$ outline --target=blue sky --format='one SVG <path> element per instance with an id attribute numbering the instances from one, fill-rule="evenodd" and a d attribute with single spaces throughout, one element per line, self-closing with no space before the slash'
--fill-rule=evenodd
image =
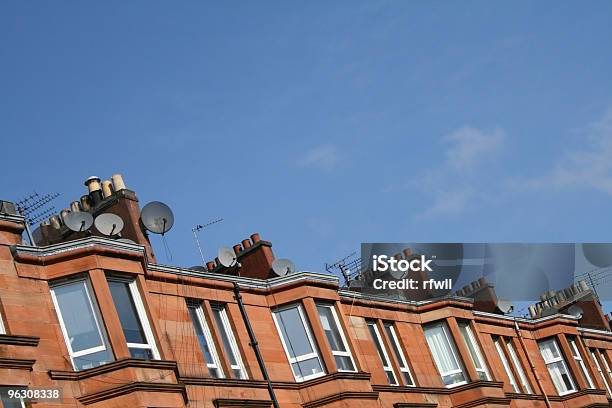
<path id="1" fill-rule="evenodd" d="M 94 174 L 104 178 L 120 171 L 142 201 L 161 200 L 173 207 L 177 223 L 167 238 L 173 257 L 160 262 L 189 266 L 200 262 L 190 227 L 222 216 L 226 220 L 201 234 L 207 258 L 212 258 L 218 246 L 230 246 L 255 231 L 273 242 L 276 256 L 292 258 L 300 269 L 322 271 L 325 264 L 359 249 L 359 242 L 502 241 L 612 241 L 612 46 L 612 3 L 603 1 L 584 3 L 560 1 L 517 2 L 352 1 L 110 2 L 1 2 L 0 7 L 0 130 L 2 145 L 1 198 L 15 200 L 31 192 L 61 192 L 60 207 L 84 193 L 83 179 Z"/>

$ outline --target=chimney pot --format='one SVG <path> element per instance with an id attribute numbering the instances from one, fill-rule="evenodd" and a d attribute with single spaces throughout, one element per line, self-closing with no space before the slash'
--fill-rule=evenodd
<path id="1" fill-rule="evenodd" d="M 62 209 L 60 212 L 60 219 L 62 223 L 66 223 L 64 221 L 66 217 L 71 211 L 68 209 Z"/>
<path id="2" fill-rule="evenodd" d="M 241 241 L 242 245 L 245 250 L 251 247 L 251 243 L 250 239 L 245 239 Z"/>
<path id="3" fill-rule="evenodd" d="M 589 290 L 589 286 L 587 284 L 585 280 L 580 280 L 578 284 L 579 284 L 579 286 L 582 291 L 586 291 Z"/>
<path id="4" fill-rule="evenodd" d="M 255 233 L 250 236 L 252 243 L 255 244 L 261 241 L 261 239 L 259 233 Z"/>
<path id="5" fill-rule="evenodd" d="M 97 191 L 101 189 L 100 182 L 100 178 L 96 176 L 90 176 L 84 183 L 84 185 L 88 187 L 88 191 L 90 192 Z"/>
<path id="6" fill-rule="evenodd" d="M 83 195 L 80 199 L 82 211 L 90 211 L 91 209 L 91 203 L 90 199 L 88 195 Z"/>
<path id="7" fill-rule="evenodd" d="M 116 192 L 121 190 L 126 189 L 126 187 L 123 178 L 121 174 L 113 174 L 111 178 L 115 193 Z"/>
<path id="8" fill-rule="evenodd" d="M 60 229 L 61 227 L 60 217 L 58 215 L 54 215 L 49 218 L 49 221 L 51 225 L 54 229 Z"/>
<path id="9" fill-rule="evenodd" d="M 110 180 L 106 180 L 102 182 L 102 193 L 104 198 L 108 198 L 109 197 L 113 194 L 112 185 L 111 181 Z"/>
<path id="10" fill-rule="evenodd" d="M 241 251 L 242 253 L 242 246 L 239 244 L 237 244 L 233 246 L 233 249 L 236 255 L 238 255 Z"/>
<path id="11" fill-rule="evenodd" d="M 80 206 L 80 202 L 78 201 L 72 201 L 70 205 L 70 210 L 73 212 L 80 212 L 81 210 Z"/>

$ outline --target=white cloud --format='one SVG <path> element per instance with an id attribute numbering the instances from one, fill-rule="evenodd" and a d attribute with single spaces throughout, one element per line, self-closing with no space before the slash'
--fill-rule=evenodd
<path id="1" fill-rule="evenodd" d="M 500 129 L 489 131 L 468 126 L 464 126 L 443 137 L 442 141 L 447 147 L 444 161 L 437 166 L 431 165 L 435 170 L 422 173 L 412 180 L 411 185 L 429 193 L 430 201 L 426 208 L 415 216 L 418 220 L 438 216 L 456 216 L 467 210 L 478 198 L 483 196 L 481 190 L 486 183 L 481 182 L 484 178 L 481 173 L 473 171 L 486 162 L 497 157 L 505 138 L 504 131 Z"/>
<path id="2" fill-rule="evenodd" d="M 450 216 L 462 213 L 467 207 L 472 196 L 472 191 L 468 188 L 463 188 L 465 189 L 443 191 L 437 193 L 429 207 L 424 211 L 416 216 L 420 219 L 438 216 Z"/>
<path id="3" fill-rule="evenodd" d="M 529 189 L 553 189 L 590 188 L 612 196 L 612 108 L 606 111 L 600 120 L 592 123 L 584 130 L 585 145 L 582 149 L 566 152 L 550 171 L 541 176 L 519 181 L 514 180 L 513 185 Z"/>
<path id="4" fill-rule="evenodd" d="M 297 160 L 296 164 L 300 167 L 306 167 L 315 168 L 323 170 L 330 170 L 336 167 L 339 162 L 339 153 L 337 148 L 332 145 L 323 145 L 314 148 L 305 153 L 302 157 Z"/>
<path id="5" fill-rule="evenodd" d="M 450 146 L 446 152 L 447 162 L 448 166 L 458 169 L 467 169 L 475 167 L 482 161 L 497 153 L 503 143 L 504 133 L 501 129 L 496 129 L 490 132 L 486 132 L 472 127 L 466 126 L 455 131 L 443 138 Z"/>

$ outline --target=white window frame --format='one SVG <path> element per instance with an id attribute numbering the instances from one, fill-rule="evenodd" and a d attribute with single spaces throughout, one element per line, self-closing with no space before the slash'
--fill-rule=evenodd
<path id="1" fill-rule="evenodd" d="M 511 339 L 506 339 L 506 346 L 508 350 L 511 360 L 519 376 L 521 383 L 524 392 L 528 394 L 532 394 L 533 392 L 530 385 L 524 370 Z"/>
<path id="2" fill-rule="evenodd" d="M 557 389 L 559 396 L 567 395 L 576 392 L 577 388 L 572 377 L 572 374 L 568 367 L 563 355 L 559 347 L 555 338 L 549 338 L 549 339 L 542 341 L 538 344 L 542 356 L 549 372 L 549 376 L 552 377 L 549 366 L 556 363 L 560 362 L 565 370 L 567 374 L 572 387 L 566 391 L 560 392 L 556 384 L 552 381 Z M 542 352 L 542 348 L 541 346 L 545 343 L 549 343 L 553 345 L 556 350 L 559 357 L 554 357 L 547 361 Z"/>
<path id="3" fill-rule="evenodd" d="M 497 337 L 494 342 L 497 351 L 510 383 L 515 393 L 522 393 L 516 381 L 516 379 L 513 373 L 507 358 L 505 354 L 501 343 L 502 339 Z"/>
<path id="4" fill-rule="evenodd" d="M 608 394 L 612 396 L 612 392 L 609 385 L 605 375 L 601 368 L 600 364 L 597 357 L 597 352 L 593 350 L 591 350 L 591 355 L 596 367 L 596 368 L 600 375 L 602 379 L 607 390 Z"/>
<path id="5" fill-rule="evenodd" d="M 53 303 L 60 325 L 60 326 L 74 371 L 80 371 L 75 364 L 74 359 L 99 352 L 108 350 L 111 351 L 104 325 L 102 323 L 102 319 L 96 299 L 91 293 L 92 289 L 90 281 L 87 277 L 81 277 L 60 282 L 50 285 L 50 290 Z M 91 309 L 95 324 L 103 345 L 75 352 L 70 341 L 70 337 L 67 331 L 59 304 L 55 292 L 55 288 L 68 285 L 76 284 L 77 283 L 83 284 L 89 305 Z M 112 351 L 110 354 L 111 359 L 114 358 Z"/>
<path id="6" fill-rule="evenodd" d="M 3 320 L 3 316 L 0 312 L 0 334 L 6 334 L 6 329 Z"/>
<path id="7" fill-rule="evenodd" d="M 408 364 L 406 359 L 398 337 L 396 333 L 394 325 L 390 322 L 386 322 L 382 325 L 389 331 L 390 335 L 390 339 L 394 344 L 398 354 L 397 359 L 400 364 L 399 368 L 401 372 L 408 376 L 410 380 L 410 384 L 404 384 L 407 386 L 416 387 L 416 384 L 412 375 Z"/>
<path id="8" fill-rule="evenodd" d="M 316 306 L 319 307 L 323 307 L 331 310 L 331 312 L 334 322 L 339 333 L 344 347 L 346 351 L 335 350 L 331 349 L 331 345 L 328 343 L 333 356 L 349 357 L 353 368 L 352 370 L 345 370 L 337 368 L 337 371 L 342 372 L 357 372 L 357 368 L 344 333 L 341 325 L 337 315 L 335 309 L 334 305 L 321 303 L 317 303 Z M 318 318 L 321 318 L 320 313 Z"/>
<path id="9" fill-rule="evenodd" d="M 203 311 L 202 304 L 190 303 L 192 304 L 188 304 L 188 308 L 194 309 L 198 321 L 193 323 L 199 325 L 204 335 L 206 341 L 208 345 L 213 362 L 211 363 L 206 362 L 207 367 L 210 369 L 218 370 L 219 374 L 219 378 L 225 378 L 225 373 L 224 373 L 217 349 L 217 347 L 214 341 L 204 313 Z M 205 352 L 202 350 L 203 354 Z"/>
<path id="10" fill-rule="evenodd" d="M 464 376 L 464 380 L 451 384 L 444 386 L 447 388 L 453 388 L 468 383 L 466 375 L 463 370 L 463 364 L 459 358 L 455 343 L 450 335 L 449 336 L 448 329 L 446 323 L 440 322 L 442 323 L 434 324 L 428 328 L 433 328 L 437 326 L 441 327 L 447 343 L 451 351 L 452 357 L 456 363 L 459 368 L 454 370 L 451 370 L 446 372 L 442 372 L 437 362 L 436 357 L 432 348 L 428 346 L 431 352 L 434 357 L 434 361 L 443 380 L 447 376 L 456 374 L 460 373 Z M 426 327 L 425 331 L 428 329 Z"/>
<path id="11" fill-rule="evenodd" d="M 609 365 L 605 354 L 604 353 L 606 352 L 603 352 L 599 351 L 599 354 L 602 361 L 605 367 L 606 371 L 608 375 L 608 377 L 612 382 L 612 372 Z"/>
<path id="12" fill-rule="evenodd" d="M 137 311 L 137 315 L 141 324 L 147 343 L 132 343 L 126 342 L 128 348 L 145 349 L 151 350 L 154 359 L 159 361 L 160 355 L 157 348 L 154 335 L 150 325 L 147 313 L 141 298 L 136 279 L 120 277 L 110 275 L 106 277 L 108 282 L 113 281 L 120 282 L 128 284 L 129 291 Z M 117 309 L 117 313 L 119 316 L 119 312 Z"/>
<path id="13" fill-rule="evenodd" d="M 367 321 L 366 324 L 374 329 L 375 337 L 373 340 L 378 344 L 377 352 L 379 348 L 383 354 L 382 356 L 379 355 L 382 365 L 384 371 L 391 374 L 394 382 L 389 381 L 389 384 L 393 386 L 399 386 L 398 379 L 394 370 L 392 366 L 391 360 L 385 346 L 376 321 Z"/>
<path id="14" fill-rule="evenodd" d="M 586 366 L 581 354 L 580 353 L 576 343 L 576 339 L 570 337 L 568 340 L 573 357 L 576 363 L 580 368 L 584 377 L 585 377 L 587 384 L 588 389 L 595 389 L 595 386 Z"/>
<path id="15" fill-rule="evenodd" d="M 225 334 L 228 338 L 229 345 L 237 364 L 231 364 L 231 359 L 227 359 L 230 364 L 231 370 L 239 370 L 240 374 L 240 379 L 248 379 L 248 377 L 234 334 L 227 314 L 226 305 L 217 304 L 215 305 L 211 305 L 212 312 L 218 311 L 221 317 L 223 327 L 218 328 L 219 330 L 223 330 Z M 223 335 L 222 333 L 219 334 Z"/>
<path id="16" fill-rule="evenodd" d="M 302 309 L 302 305 L 298 303 L 283 307 L 276 310 L 272 313 L 273 319 L 275 324 L 292 371 L 297 382 L 302 382 L 311 379 L 320 377 L 326 374 L 325 369 L 320 357 L 309 326 L 308 322 L 305 317 Z M 307 339 L 313 352 L 301 356 L 291 357 L 280 325 L 278 319 L 278 313 L 292 308 L 297 308 L 301 321 L 307 335 Z M 302 376 L 298 373 L 294 372 L 292 364 L 307 360 L 317 358 L 321 367 L 322 371 L 318 373 L 311 374 L 306 376 Z"/>
<path id="17" fill-rule="evenodd" d="M 478 373 L 484 373 L 486 381 L 490 381 L 491 377 L 484 359 L 481 352 L 479 344 L 476 339 L 469 323 L 463 322 L 464 323 L 459 323 L 460 331 L 465 342 L 471 343 L 466 345 L 468 349 L 468 353 L 472 359 L 473 364 L 475 369 Z M 465 328 L 467 334 L 467 338 L 461 330 L 461 326 Z M 475 355 L 474 357 L 470 351 L 470 346 L 474 351 Z M 480 368 L 477 366 L 480 365 Z"/>

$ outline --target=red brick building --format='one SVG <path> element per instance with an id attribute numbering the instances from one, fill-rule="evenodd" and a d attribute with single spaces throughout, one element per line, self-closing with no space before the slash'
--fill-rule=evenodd
<path id="1" fill-rule="evenodd" d="M 560 313 L 528 319 L 475 310 L 474 301 L 465 296 L 418 302 L 405 302 L 344 290 L 334 276 L 303 271 L 278 278 L 272 271 L 272 245 L 255 234 L 233 247 L 242 268 L 227 268 L 210 261 L 206 271 L 159 265 L 139 218 L 139 206 L 135 193 L 127 189 L 119 177 L 112 183 L 89 182 L 89 194 L 71 207 L 72 211 L 111 212 L 121 216 L 125 223 L 122 235 L 135 243 L 102 237 L 94 227 L 89 233 L 69 231 L 57 218 L 39 228 L 35 234 L 37 246 L 23 245 L 24 221 L 6 202 L 0 211 L 0 384 L 12 390 L 61 388 L 60 398 L 25 402 L 9 399 L 6 389 L 2 396 L 3 407 L 121 407 L 164 408 L 187 407 L 318 407 L 486 407 L 490 408 L 515 407 L 610 407 L 612 383 L 612 337 L 607 320 L 594 300 L 582 318 Z"/>

